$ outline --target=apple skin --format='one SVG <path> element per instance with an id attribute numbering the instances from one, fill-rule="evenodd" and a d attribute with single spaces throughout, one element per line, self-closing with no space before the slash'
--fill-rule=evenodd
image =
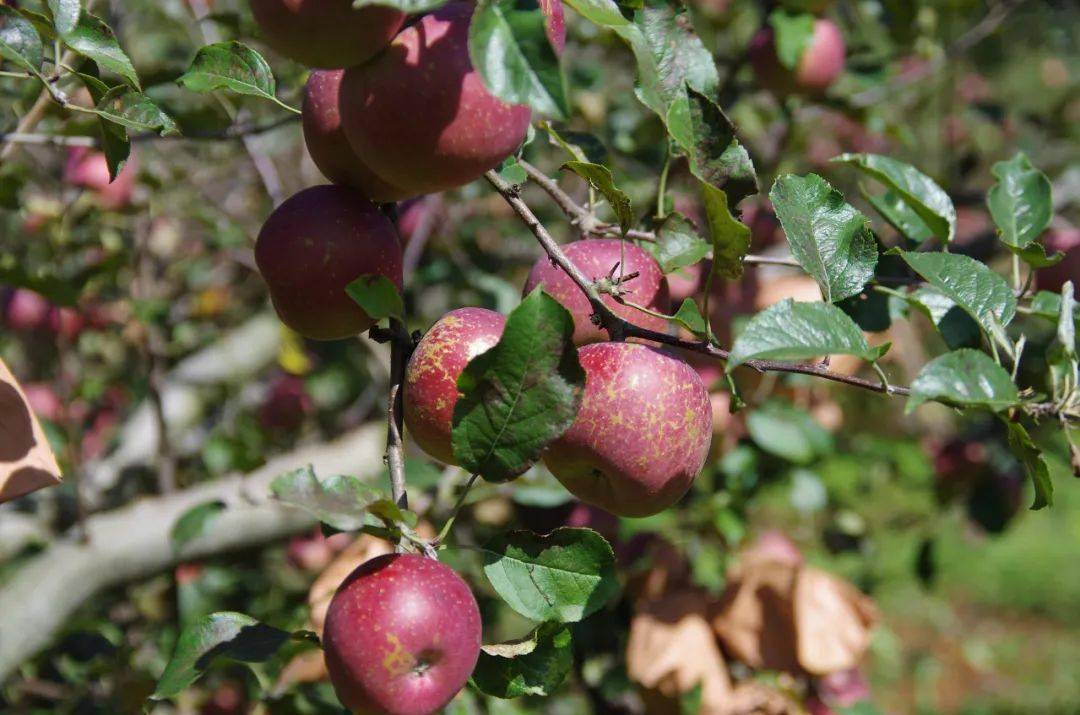
<path id="1" fill-rule="evenodd" d="M 1057 265 L 1041 269 L 1037 272 L 1037 284 L 1040 289 L 1060 293 L 1062 287 L 1066 281 L 1073 281 L 1076 294 L 1080 297 L 1080 229 L 1067 228 L 1050 230 L 1044 240 L 1047 254 L 1051 255 L 1058 251 L 1065 252 L 1065 258 Z"/>
<path id="2" fill-rule="evenodd" d="M 339 92 L 344 70 L 316 70 L 311 73 L 305 87 L 302 108 L 302 123 L 305 142 L 312 160 L 327 179 L 335 183 L 349 185 L 359 190 L 373 201 L 386 202 L 401 200 L 410 196 L 409 192 L 397 188 L 379 178 L 353 151 L 342 129 L 339 108 Z"/>
<path id="3" fill-rule="evenodd" d="M 429 715 L 439 711 L 465 686 L 477 662 L 481 643 L 481 620 L 476 600 L 464 580 L 450 568 L 433 559 L 414 554 L 388 554 L 366 561 L 342 583 L 331 602 L 326 617 L 323 642 L 330 679 L 340 700 L 352 713 L 368 715 Z"/>
<path id="4" fill-rule="evenodd" d="M 404 422 L 414 441 L 429 455 L 446 464 L 455 464 L 451 439 L 453 413 L 458 397 L 457 379 L 470 360 L 494 346 L 500 340 L 507 319 L 501 313 L 481 308 L 463 308 L 449 312 L 437 321 L 417 345 L 406 368 L 404 383 Z"/>
<path id="5" fill-rule="evenodd" d="M 488 93 L 468 54 L 468 33 L 473 5 L 455 1 L 425 16 L 397 36 L 387 50 L 367 64 L 347 69 L 342 82 L 340 104 L 343 129 L 355 153 L 382 179 L 414 195 L 436 192 L 466 185 L 500 163 L 523 143 L 532 114 L 528 106 L 507 104 Z"/>
<path id="6" fill-rule="evenodd" d="M 579 348 L 579 359 L 586 373 L 586 385 L 580 410 L 572 427 L 548 446 L 543 460 L 555 477 L 580 500 L 624 517 L 647 517 L 668 508 L 686 493 L 706 461 L 712 437 L 712 414 L 708 392 L 691 365 L 647 345 L 620 343 L 598 343 Z"/>
<path id="7" fill-rule="evenodd" d="M 637 277 L 623 283 L 624 299 L 659 312 L 667 311 L 670 301 L 668 283 L 659 265 L 651 255 L 636 245 L 616 239 L 586 239 L 567 244 L 564 248 L 565 256 L 591 280 L 605 278 L 624 257 L 623 274 L 640 273 Z M 592 309 L 586 296 L 567 274 L 544 255 L 532 266 L 522 294 L 527 295 L 539 285 L 572 313 L 575 326 L 573 339 L 576 345 L 608 340 L 607 330 L 594 324 L 591 319 Z M 669 326 L 666 320 L 646 314 L 632 307 L 619 304 L 610 295 L 603 295 L 602 300 L 614 313 L 640 327 L 664 333 Z"/>
<path id="8" fill-rule="evenodd" d="M 749 50 L 751 65 L 760 84 L 777 94 L 801 93 L 810 95 L 821 94 L 835 81 L 844 70 L 846 47 L 841 31 L 835 23 L 826 19 L 817 19 L 815 23 L 812 38 L 793 72 L 783 65 L 777 55 L 774 30 L 770 27 L 762 28 L 752 39 Z"/>
<path id="9" fill-rule="evenodd" d="M 251 9 L 267 43 L 278 52 L 310 67 L 326 69 L 339 69 L 362 63 L 373 57 L 391 41 L 403 25 L 405 18 L 404 13 L 388 7 L 370 6 L 354 11 L 351 0 L 250 0 Z"/>
<path id="10" fill-rule="evenodd" d="M 566 35 L 565 15 L 561 0 L 539 0 L 538 4 L 545 17 L 545 28 L 547 37 L 557 55 L 561 55 L 565 47 Z"/>
<path id="11" fill-rule="evenodd" d="M 115 179 L 110 181 L 108 163 L 104 153 L 84 147 L 69 148 L 63 174 L 63 179 L 65 183 L 92 191 L 96 194 L 98 205 L 105 210 L 120 210 L 130 205 L 137 176 L 137 161 L 133 153 Z"/>
<path id="12" fill-rule="evenodd" d="M 375 206 L 356 190 L 345 186 L 325 185 L 306 189 L 289 198 L 274 211 L 262 227 L 255 245 L 255 260 L 268 286 L 274 306 L 283 322 L 301 335 L 316 340 L 332 340 L 355 336 L 375 323 L 345 292 L 346 286 L 361 275 L 372 274 L 386 277 L 400 290 L 402 286 L 402 252 L 393 225 Z"/>

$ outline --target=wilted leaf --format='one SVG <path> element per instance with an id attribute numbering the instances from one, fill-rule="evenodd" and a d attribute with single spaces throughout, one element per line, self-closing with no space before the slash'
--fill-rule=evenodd
<path id="1" fill-rule="evenodd" d="M 4 362 L 0 359 L 0 504 L 42 488 L 58 484 L 61 480 L 60 470 L 44 432 L 29 404 L 22 389 Z"/>
<path id="2" fill-rule="evenodd" d="M 870 645 L 871 629 L 877 618 L 876 610 L 870 600 L 850 584 L 814 568 L 806 567 L 800 570 L 795 585 L 794 600 L 795 630 L 798 644 L 797 657 L 800 664 L 807 672 L 816 675 L 823 675 L 856 667 L 862 660 Z"/>

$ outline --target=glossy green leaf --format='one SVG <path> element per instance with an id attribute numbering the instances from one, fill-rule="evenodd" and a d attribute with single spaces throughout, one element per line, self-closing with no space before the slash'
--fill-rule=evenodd
<path id="1" fill-rule="evenodd" d="M 880 195 L 872 195 L 863 190 L 863 195 L 878 213 L 895 229 L 906 238 L 914 243 L 918 244 L 933 238 L 934 233 L 911 207 L 891 191 L 887 191 Z"/>
<path id="2" fill-rule="evenodd" d="M 705 183 L 724 191 L 729 197 L 731 206 L 735 206 L 744 198 L 758 192 L 756 171 L 748 154 L 735 135 L 735 127 L 725 113 L 712 99 L 688 85 L 686 89 L 686 117 L 684 130 L 679 129 L 678 113 L 684 105 L 680 102 L 673 105 L 668 116 L 669 130 L 687 153 L 691 173 Z"/>
<path id="3" fill-rule="evenodd" d="M 152 699 L 159 700 L 175 697 L 197 680 L 215 659 L 222 658 L 247 663 L 265 662 L 293 637 L 290 633 L 264 624 L 249 616 L 233 612 L 221 612 L 208 615 L 184 629 L 180 636 L 172 657 L 159 680 Z"/>
<path id="4" fill-rule="evenodd" d="M 269 65 L 259 53 L 240 42 L 230 41 L 204 46 L 198 51 L 190 67 L 177 81 L 181 86 L 196 92 L 208 92 L 218 90 L 226 90 L 245 95 L 256 96 L 276 102 L 276 82 Z"/>
<path id="5" fill-rule="evenodd" d="M 911 395 L 907 404 L 908 413 L 926 401 L 936 401 L 959 407 L 982 407 L 997 411 L 1019 404 L 1019 393 L 1008 372 L 983 352 L 972 349 L 960 349 L 935 358 L 924 366 L 911 385 Z"/>
<path id="6" fill-rule="evenodd" d="M 403 299 L 396 285 L 387 277 L 374 274 L 366 274 L 350 282 L 346 287 L 346 291 L 350 298 L 359 305 L 369 317 L 377 322 L 390 317 L 400 318 L 404 313 L 404 306 Z"/>
<path id="7" fill-rule="evenodd" d="M 954 350 L 964 347 L 978 347 L 980 339 L 980 327 L 973 318 L 952 300 L 931 287 L 922 286 L 909 295 L 909 300 L 933 321 L 949 349 Z"/>
<path id="8" fill-rule="evenodd" d="M 999 230 L 999 236 L 1003 242 L 1012 247 L 1022 249 L 1036 240 L 1048 226 L 1053 216 L 1052 191 L 1049 179 L 1033 166 L 1023 153 L 1018 153 L 1012 160 L 995 163 L 992 171 L 998 182 L 989 190 L 987 203 L 992 217 Z"/>
<path id="9" fill-rule="evenodd" d="M 525 638 L 514 642 L 482 646 L 480 655 L 472 677 L 472 684 L 485 694 L 505 699 L 527 696 L 549 696 L 555 691 L 569 673 L 573 663 L 571 630 L 566 626 L 558 623 L 548 623 L 540 626 Z"/>
<path id="10" fill-rule="evenodd" d="M 967 312 L 989 335 L 993 335 L 995 322 L 1003 326 L 1008 325 L 1014 317 L 1017 304 L 1015 296 L 1005 280 L 984 264 L 970 257 L 958 254 L 938 253 L 921 253 L 903 251 L 899 253 L 909 266 L 932 286 Z"/>
<path id="11" fill-rule="evenodd" d="M 120 46 L 113 30 L 101 19 L 88 13 L 82 13 L 76 26 L 69 32 L 63 34 L 63 42 L 73 50 L 97 63 L 102 68 L 120 76 L 133 88 L 137 90 L 141 89 L 137 73 L 129 57 Z"/>
<path id="12" fill-rule="evenodd" d="M 880 358 L 889 348 L 888 344 L 878 347 L 870 347 L 863 333 L 851 318 L 838 307 L 828 303 L 798 303 L 791 299 L 786 299 L 754 315 L 736 339 L 729 356 L 728 368 L 732 369 L 751 360 L 760 359 L 785 360 L 801 360 L 831 355 L 852 355 L 871 362 Z"/>
<path id="13" fill-rule="evenodd" d="M 843 195 L 820 176 L 810 174 L 804 177 L 786 174 L 777 179 L 769 195 L 795 258 L 808 274 L 816 280 L 826 300 L 836 302 L 860 293 L 873 277 L 878 260 L 877 244 L 865 216 L 845 201 Z"/>
<path id="14" fill-rule="evenodd" d="M 719 76 L 712 56 L 695 31 L 687 8 L 680 3 L 653 0 L 645 3 L 634 19 L 635 25 L 640 29 L 651 60 L 650 75 L 654 69 L 658 92 L 665 100 L 667 106 L 686 99 L 685 88 L 687 84 L 699 92 L 713 94 L 719 83 Z"/>
<path id="15" fill-rule="evenodd" d="M 56 31 L 61 35 L 65 35 L 73 31 L 78 25 L 82 9 L 81 6 L 81 0 L 48 0 L 48 6 L 52 14 Z"/>
<path id="16" fill-rule="evenodd" d="M 701 237 L 693 223 L 680 214 L 674 213 L 667 216 L 657 229 L 655 242 L 642 244 L 656 259 L 665 274 L 675 272 L 682 268 L 696 264 L 709 255 L 711 248 L 710 243 Z"/>
<path id="17" fill-rule="evenodd" d="M 773 28 L 777 55 L 782 65 L 790 70 L 794 70 L 813 39 L 815 24 L 815 17 L 808 13 L 793 13 L 780 10 L 771 12 L 768 18 L 769 25 Z"/>
<path id="18" fill-rule="evenodd" d="M 1054 490 L 1047 463 L 1041 449 L 1036 445 L 1025 428 L 1019 423 L 1005 420 L 1008 431 L 1008 442 L 1010 449 L 1024 467 L 1025 471 L 1032 480 L 1035 496 L 1030 508 L 1035 511 L 1053 505 L 1053 498 Z"/>
<path id="19" fill-rule="evenodd" d="M 345 475 L 334 475 L 326 477 L 318 477 L 310 465 L 278 476 L 271 484 L 270 489 L 275 498 L 284 503 L 301 508 L 315 516 L 321 522 L 327 524 L 340 531 L 356 531 L 369 524 L 368 509 L 375 503 L 387 498 L 384 493 L 366 485 L 356 478 Z"/>
<path id="20" fill-rule="evenodd" d="M 582 528 L 559 528 L 544 537 L 528 531 L 512 531 L 499 536 L 483 547 L 484 572 L 494 589 L 509 606 L 525 617 L 538 622 L 552 621 L 562 623 L 577 622 L 597 611 L 608 602 L 618 589 L 614 553 L 606 540 L 594 531 Z"/>
<path id="21" fill-rule="evenodd" d="M 177 126 L 171 117 L 160 108 L 149 96 L 131 89 L 123 84 L 110 89 L 100 100 L 95 109 L 99 117 L 128 129 L 144 132 L 153 131 L 163 135 L 179 134 Z"/>
<path id="22" fill-rule="evenodd" d="M 701 183 L 700 187 L 712 244 L 712 270 L 715 274 L 731 279 L 740 278 L 743 272 L 743 260 L 749 251 L 752 236 L 750 229 L 733 216 L 731 211 L 732 205 L 726 192 L 706 183 Z"/>
<path id="23" fill-rule="evenodd" d="M 626 26 L 631 24 L 631 20 L 625 17 L 620 10 L 619 5 L 613 0 L 565 0 L 566 4 L 586 19 L 602 27 L 614 28 Z"/>
<path id="24" fill-rule="evenodd" d="M 674 315 L 673 320 L 681 325 L 698 337 L 705 338 L 708 330 L 708 326 L 705 319 L 702 315 L 700 310 L 693 300 L 688 298 L 683 300 L 682 304 Z"/>
<path id="25" fill-rule="evenodd" d="M 592 188 L 600 193 L 607 200 L 615 215 L 621 230 L 624 233 L 634 226 L 636 219 L 630 198 L 627 194 L 616 186 L 613 174 L 606 166 L 580 161 L 570 161 L 563 164 L 561 168 L 573 172 L 585 180 Z"/>
<path id="26" fill-rule="evenodd" d="M 860 170 L 883 184 L 910 207 L 942 241 L 950 242 L 955 239 L 957 218 L 955 208 L 950 198 L 936 182 L 912 166 L 889 157 L 873 154 L 843 154 L 832 161 L 846 163 Z"/>
<path id="27" fill-rule="evenodd" d="M 541 450 L 570 427 L 580 405 L 585 376 L 572 341 L 573 319 L 567 310 L 553 298 L 538 288 L 528 295 L 508 317 L 502 337 L 495 346 L 473 359 L 458 378 L 459 398 L 454 410 L 452 440 L 454 454 L 462 467 L 491 481 L 506 481 L 520 475 L 539 458 Z"/>
<path id="28" fill-rule="evenodd" d="M 190 541 L 204 534 L 215 518 L 221 514 L 226 508 L 225 502 L 218 500 L 214 500 L 197 505 L 188 510 L 178 518 L 170 531 L 170 540 L 174 551 L 179 552 Z"/>
<path id="29" fill-rule="evenodd" d="M 469 51 L 472 62 L 490 92 L 507 103 L 528 105 L 541 114 L 563 119 L 569 115 L 566 84 L 558 59 L 545 31 L 545 17 L 536 0 L 484 0 L 478 4 L 469 28 Z"/>
<path id="30" fill-rule="evenodd" d="M 1026 263 L 1035 268 L 1046 268 L 1060 263 L 1065 257 L 1065 253 L 1059 251 L 1049 255 L 1046 252 L 1044 244 L 1033 242 L 1022 248 L 1017 248 L 1010 245 L 1006 244 L 1007 249 L 1018 256 Z"/>
<path id="31" fill-rule="evenodd" d="M 110 181 L 115 180 L 126 163 L 130 155 L 131 144 L 127 129 L 124 125 L 112 121 L 103 116 L 99 116 L 103 152 L 105 155 L 110 174 Z M 91 64 L 87 71 L 74 73 L 88 90 L 95 105 L 99 104 L 110 91 L 110 87 L 103 82 L 97 74 L 95 65 Z"/>
<path id="32" fill-rule="evenodd" d="M 0 58 L 10 61 L 16 66 L 33 73 L 38 73 L 43 62 L 44 52 L 41 38 L 33 24 L 12 8 L 0 4 Z"/>
<path id="33" fill-rule="evenodd" d="M 818 458 L 831 454 L 834 448 L 832 436 L 805 411 L 781 402 L 771 401 L 748 413 L 746 417 L 747 430 L 757 446 L 768 453 L 796 464 L 809 464 Z"/>

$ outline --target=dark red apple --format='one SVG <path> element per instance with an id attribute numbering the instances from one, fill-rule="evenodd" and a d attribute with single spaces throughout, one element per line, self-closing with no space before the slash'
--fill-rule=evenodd
<path id="1" fill-rule="evenodd" d="M 115 180 L 110 181 L 108 163 L 104 153 L 84 147 L 69 148 L 63 176 L 65 183 L 95 192 L 99 206 L 107 210 L 119 210 L 130 204 L 137 176 L 137 160 L 133 152 Z"/>
<path id="2" fill-rule="evenodd" d="M 5 323 L 10 330 L 21 332 L 29 332 L 48 327 L 51 308 L 49 301 L 37 293 L 29 290 L 16 288 L 12 290 L 7 297 L 4 307 L 4 317 Z"/>
<path id="3" fill-rule="evenodd" d="M 370 328 L 375 322 L 346 294 L 346 286 L 361 275 L 386 276 L 400 291 L 402 284 L 402 251 L 392 223 L 367 199 L 354 189 L 344 186 L 326 185 L 306 189 L 292 196 L 274 211 L 263 226 L 255 245 L 255 260 L 268 286 L 275 307 L 283 322 L 301 335 L 318 340 L 333 340 L 354 336 Z"/>
<path id="4" fill-rule="evenodd" d="M 251 0 L 252 13 L 268 45 L 282 54 L 310 67 L 338 69 L 360 64 L 372 58 L 389 43 L 403 25 L 405 17 L 400 11 L 384 6 L 369 6 L 358 9 L 353 9 L 353 0 Z"/>
<path id="5" fill-rule="evenodd" d="M 409 193 L 392 186 L 377 176 L 353 151 L 342 129 L 339 108 L 339 91 L 344 70 L 317 70 L 312 72 L 305 87 L 302 109 L 302 123 L 305 142 L 313 161 L 326 178 L 335 183 L 346 184 L 358 189 L 373 201 L 384 202 L 396 201 L 408 197 Z"/>
<path id="6" fill-rule="evenodd" d="M 467 184 L 497 165 L 519 147 L 526 135 L 532 112 L 527 106 L 507 104 L 489 93 L 469 57 L 468 32 L 473 10 L 471 3 L 453 2 L 421 18 L 418 22 L 402 31 L 382 54 L 366 64 L 347 69 L 341 86 L 340 99 L 342 124 L 349 142 L 361 160 L 385 181 L 413 195 L 437 192 Z"/>
<path id="7" fill-rule="evenodd" d="M 418 344 L 407 366 L 404 384 L 404 420 L 410 435 L 427 454 L 447 464 L 455 464 L 451 440 L 453 410 L 458 399 L 457 378 L 471 359 L 494 346 L 501 337 L 507 319 L 502 314 L 481 308 L 463 308 L 449 312 L 435 323 Z"/>
<path id="8" fill-rule="evenodd" d="M 353 572 L 339 588 L 331 602 L 326 617 L 323 642 L 330 678 L 340 701 L 353 713 L 388 715 L 430 715 L 441 710 L 466 684 L 478 659 L 481 640 L 481 621 L 477 603 L 465 581 L 448 567 L 431 558 L 413 554 L 388 554 L 369 560 Z"/>
<path id="9" fill-rule="evenodd" d="M 282 433 L 294 432 L 302 426 L 305 419 L 314 410 L 314 403 L 307 391 L 303 378 L 292 375 L 278 375 L 271 382 L 258 413 L 259 423 L 266 430 Z"/>
<path id="10" fill-rule="evenodd" d="M 694 369 L 688 364 L 650 346 L 624 343 L 599 343 L 581 347 L 578 357 L 586 373 L 586 385 L 581 407 L 572 428 L 548 446 L 543 460 L 553 474 L 578 498 L 620 516 L 637 517 L 650 516 L 669 507 L 685 494 L 705 463 L 712 437 L 712 413 L 708 393 Z"/>
<path id="11" fill-rule="evenodd" d="M 614 268 L 616 279 L 620 274 L 620 261 L 622 275 L 639 274 L 619 285 L 624 291 L 624 300 L 661 312 L 666 311 L 670 304 L 668 283 L 658 263 L 649 253 L 635 245 L 618 239 L 585 239 L 568 244 L 563 248 L 567 258 L 589 278 L 595 280 L 607 278 Z M 552 264 L 545 254 L 533 265 L 523 291 L 525 296 L 539 285 L 572 313 L 575 323 L 574 340 L 577 345 L 609 339 L 607 331 L 591 322 L 591 305 L 583 292 L 561 268 Z M 620 304 L 609 294 L 601 298 L 616 314 L 638 326 L 662 332 L 668 328 L 668 321 L 647 314 L 630 306 Z"/>
<path id="12" fill-rule="evenodd" d="M 777 94 L 801 93 L 806 94 L 820 94 L 835 82 L 844 69 L 846 49 L 842 33 L 835 23 L 826 19 L 817 19 L 815 23 L 812 38 L 793 71 L 782 64 L 777 54 L 774 29 L 770 27 L 762 28 L 752 40 L 749 50 L 751 65 L 760 84 Z"/>

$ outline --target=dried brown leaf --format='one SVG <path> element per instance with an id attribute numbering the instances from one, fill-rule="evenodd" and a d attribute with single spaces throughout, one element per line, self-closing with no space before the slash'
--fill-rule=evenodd
<path id="1" fill-rule="evenodd" d="M 58 464 L 41 427 L 31 408 L 21 387 L 5 364 L 0 359 L 0 503 L 11 500 L 42 488 L 58 484 L 62 478 Z"/>

